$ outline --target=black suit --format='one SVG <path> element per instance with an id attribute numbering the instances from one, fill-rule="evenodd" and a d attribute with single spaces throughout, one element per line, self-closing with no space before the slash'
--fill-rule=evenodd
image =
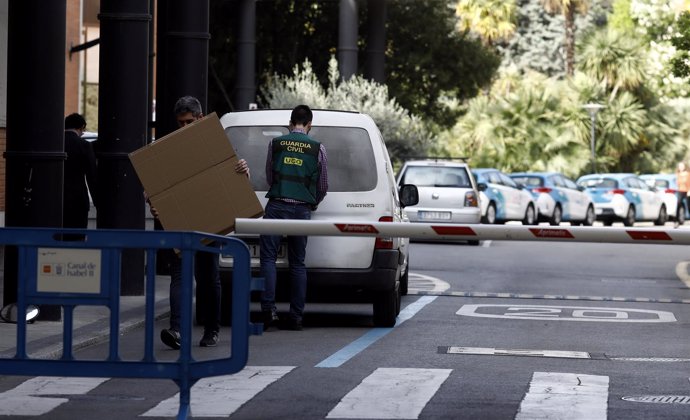
<path id="1" fill-rule="evenodd" d="M 90 191 L 94 205 L 98 206 L 97 171 L 97 165 L 95 155 L 91 143 L 83 139 L 76 132 L 67 130 L 65 134 L 65 151 L 67 155 L 64 168 L 63 223 L 63 227 L 70 228 L 86 228 L 88 223 L 88 215 L 90 207 L 89 196 Z"/>

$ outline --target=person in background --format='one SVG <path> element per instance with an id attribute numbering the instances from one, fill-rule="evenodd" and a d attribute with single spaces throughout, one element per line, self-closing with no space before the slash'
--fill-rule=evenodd
<path id="1" fill-rule="evenodd" d="M 94 206 L 98 207 L 97 166 L 97 161 L 91 143 L 81 137 L 86 129 L 86 122 L 83 116 L 77 113 L 72 113 L 65 118 L 65 133 L 64 148 L 67 156 L 64 165 L 63 208 L 63 227 L 84 229 L 88 228 L 88 216 L 92 200 Z M 65 239 L 78 240 L 83 239 L 83 235 L 65 235 Z"/>
<path id="2" fill-rule="evenodd" d="M 313 113 L 307 105 L 299 105 L 293 109 L 289 123 L 289 134 L 272 139 L 268 146 L 266 165 L 266 178 L 270 188 L 266 196 L 269 200 L 265 209 L 264 219 L 298 219 L 307 220 L 311 218 L 311 213 L 325 197 L 328 189 L 327 156 L 325 146 L 308 136 L 312 123 Z M 284 324 L 284 328 L 290 330 L 302 330 L 302 320 L 306 297 L 307 277 L 304 263 L 308 236 L 288 236 L 288 257 L 291 286 L 289 317 Z M 260 235 L 260 261 L 261 273 L 265 280 L 265 288 L 261 296 L 262 319 L 266 331 L 279 321 L 275 304 L 276 272 L 276 261 L 282 235 Z"/>
<path id="3" fill-rule="evenodd" d="M 684 161 L 678 163 L 676 171 L 676 181 L 678 189 L 679 196 L 679 200 L 678 204 L 679 208 L 679 211 L 682 211 L 682 205 L 686 204 L 685 208 L 689 208 L 687 195 L 690 188 L 690 173 Z"/>
<path id="4" fill-rule="evenodd" d="M 194 268 L 196 284 L 197 305 L 200 309 L 200 314 L 204 324 L 204 332 L 199 344 L 202 347 L 215 347 L 219 340 L 221 296 L 221 286 L 219 272 L 218 253 L 198 252 L 195 257 Z M 181 344 L 180 323 L 182 274 L 181 259 L 170 249 L 170 273 L 171 277 L 170 290 L 170 327 L 161 331 L 161 341 L 172 349 L 179 349 Z M 181 128 L 200 119 L 204 116 L 200 102 L 197 98 L 190 96 L 185 96 L 178 99 L 174 107 L 174 114 L 179 128 Z M 234 168 L 236 172 L 245 174 L 249 178 L 249 168 L 245 159 L 240 159 Z M 156 224 L 160 227 L 157 210 L 151 205 L 150 210 Z M 218 246 L 215 242 L 209 246 Z"/>

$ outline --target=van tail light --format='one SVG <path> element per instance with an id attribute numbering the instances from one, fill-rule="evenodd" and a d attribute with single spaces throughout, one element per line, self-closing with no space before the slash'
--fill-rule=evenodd
<path id="1" fill-rule="evenodd" d="M 612 191 L 611 189 L 611 194 L 619 194 L 624 195 L 626 191 L 622 189 L 613 189 Z"/>
<path id="2" fill-rule="evenodd" d="M 464 207 L 478 207 L 478 201 L 477 196 L 474 191 L 469 191 L 465 193 Z"/>
<path id="3" fill-rule="evenodd" d="M 375 243 L 375 249 L 393 249 L 393 238 L 387 237 L 377 237 Z M 383 216 L 379 218 L 379 222 L 393 222 L 393 216 Z"/>
<path id="4" fill-rule="evenodd" d="M 547 187 L 539 187 L 535 188 L 531 191 L 538 193 L 549 193 L 553 190 L 551 188 Z"/>
<path id="5" fill-rule="evenodd" d="M 672 194 L 674 194 L 678 191 L 674 189 L 667 189 L 666 188 L 665 193 Z"/>

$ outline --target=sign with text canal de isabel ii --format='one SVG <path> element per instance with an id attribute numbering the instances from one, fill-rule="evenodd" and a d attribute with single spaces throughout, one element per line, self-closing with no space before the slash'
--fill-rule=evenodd
<path id="1" fill-rule="evenodd" d="M 101 290 L 101 250 L 97 249 L 38 248 L 37 287 L 37 292 L 80 293 L 88 293 L 99 294 Z"/>

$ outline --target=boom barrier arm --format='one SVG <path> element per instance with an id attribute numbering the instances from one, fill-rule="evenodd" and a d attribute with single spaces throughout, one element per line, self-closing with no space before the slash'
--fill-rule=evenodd
<path id="1" fill-rule="evenodd" d="M 592 242 L 603 243 L 635 243 L 681 245 L 690 245 L 690 230 L 669 228 L 638 228 L 558 226 L 493 225 L 475 224 L 468 225 L 436 223 L 369 222 L 356 221 L 342 221 L 247 219 L 237 218 L 235 233 L 240 234 L 278 234 L 287 235 L 405 237 L 413 239 L 442 240 L 491 240 L 536 241 Z"/>

